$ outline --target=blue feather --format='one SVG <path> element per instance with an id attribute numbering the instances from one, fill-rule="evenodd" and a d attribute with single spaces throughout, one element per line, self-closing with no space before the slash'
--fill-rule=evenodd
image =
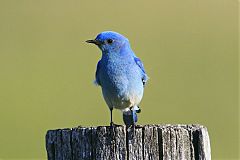
<path id="1" fill-rule="evenodd" d="M 140 59 L 141 58 L 135 57 L 134 59 L 135 63 L 139 66 L 143 73 L 142 80 L 144 86 L 145 84 L 149 78 L 146 73 L 142 62 Z"/>
<path id="2" fill-rule="evenodd" d="M 137 113 L 135 109 L 131 109 L 133 110 L 130 110 L 126 112 L 123 113 L 123 120 L 126 126 L 136 125 L 134 124 L 136 124 L 138 120 Z"/>
<path id="3" fill-rule="evenodd" d="M 95 75 L 95 79 L 94 83 L 97 85 L 100 85 L 101 86 L 99 75 L 99 71 L 101 66 L 101 60 L 99 60 L 97 64 L 97 67 Z"/>

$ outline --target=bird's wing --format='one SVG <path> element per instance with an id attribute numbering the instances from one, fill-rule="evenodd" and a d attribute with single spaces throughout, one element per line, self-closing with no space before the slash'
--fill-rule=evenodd
<path id="1" fill-rule="evenodd" d="M 94 83 L 97 85 L 98 85 L 102 86 L 101 85 L 99 77 L 99 71 L 101 67 L 101 59 L 99 62 L 98 60 L 97 67 L 95 75 L 95 79 Z"/>
<path id="2" fill-rule="evenodd" d="M 135 62 L 139 67 L 142 71 L 143 73 L 142 82 L 143 80 L 143 84 L 145 87 L 145 84 L 149 78 L 148 77 L 145 71 L 143 64 L 139 58 L 138 57 L 134 57 Z"/>

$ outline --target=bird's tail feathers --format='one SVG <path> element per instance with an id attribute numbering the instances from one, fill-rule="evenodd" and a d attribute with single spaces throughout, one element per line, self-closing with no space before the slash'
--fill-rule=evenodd
<path id="1" fill-rule="evenodd" d="M 138 113 L 142 112 L 141 111 L 139 107 L 138 106 L 134 106 L 132 109 L 128 108 L 124 110 L 123 111 L 123 120 L 126 126 L 128 126 L 135 125 L 138 119 L 137 114 Z"/>

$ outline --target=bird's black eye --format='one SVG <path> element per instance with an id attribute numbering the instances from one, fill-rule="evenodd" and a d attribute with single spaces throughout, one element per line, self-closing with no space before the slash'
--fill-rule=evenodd
<path id="1" fill-rule="evenodd" d="M 107 43 L 110 44 L 114 41 L 111 39 L 107 39 Z"/>

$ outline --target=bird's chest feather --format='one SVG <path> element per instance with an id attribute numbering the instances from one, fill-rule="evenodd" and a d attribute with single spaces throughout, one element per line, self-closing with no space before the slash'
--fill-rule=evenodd
<path id="1" fill-rule="evenodd" d="M 119 108 L 131 106 L 135 105 L 139 103 L 142 97 L 143 93 L 143 85 L 140 77 L 140 73 L 139 70 L 136 65 L 131 62 L 127 61 L 116 62 L 112 61 L 108 62 L 104 65 L 101 76 L 102 89 L 105 99 L 111 103 L 111 105 Z"/>
<path id="2" fill-rule="evenodd" d="M 129 87 L 133 86 L 133 84 L 137 85 L 137 82 L 141 82 L 141 79 L 139 75 L 139 70 L 134 62 L 131 58 L 123 58 L 119 57 L 110 59 L 112 58 L 105 59 L 101 72 L 101 80 L 103 84 L 102 88 L 103 87 L 107 88 L 105 89 L 120 91 L 129 90 Z"/>
<path id="3" fill-rule="evenodd" d="M 103 67 L 102 74 L 102 78 L 108 85 L 112 85 L 116 87 L 119 85 L 126 85 L 128 83 L 129 77 L 129 71 L 131 67 L 131 63 L 129 62 L 127 63 L 123 61 L 117 61 L 111 60 L 107 61 L 106 61 Z"/>

